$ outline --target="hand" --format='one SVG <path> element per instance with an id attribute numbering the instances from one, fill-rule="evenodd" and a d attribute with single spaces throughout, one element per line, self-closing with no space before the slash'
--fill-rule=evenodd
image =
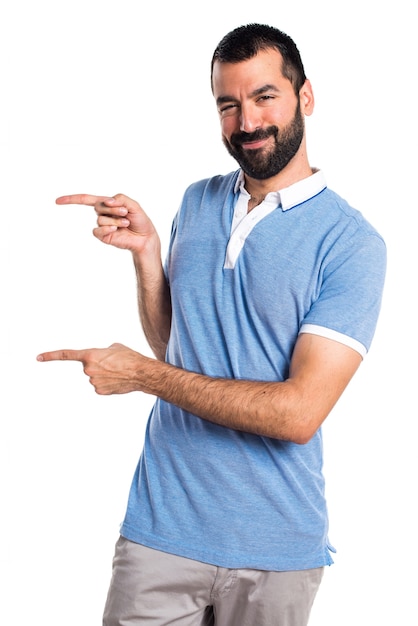
<path id="1" fill-rule="evenodd" d="M 151 221 L 137 202 L 121 194 L 111 197 L 107 197 L 84 194 L 76 194 L 57 198 L 56 203 L 60 205 L 71 204 L 93 206 L 98 216 L 97 222 L 98 226 L 93 230 L 93 234 L 101 241 L 122 249 L 127 249 L 140 254 L 151 241 L 160 245 L 157 233 Z"/>
<path id="2" fill-rule="evenodd" d="M 37 360 L 41 362 L 62 360 L 71 361 L 80 361 L 83 365 L 84 373 L 88 376 L 97 393 L 101 395 L 122 394 L 142 390 L 136 379 L 137 370 L 141 363 L 151 360 L 121 344 L 115 343 L 108 348 L 100 349 L 70 350 L 60 350 L 39 354 Z"/>

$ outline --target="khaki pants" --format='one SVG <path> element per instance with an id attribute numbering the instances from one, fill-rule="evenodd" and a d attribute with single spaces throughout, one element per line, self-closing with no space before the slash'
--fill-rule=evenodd
<path id="1" fill-rule="evenodd" d="M 314 599 L 323 575 L 323 568 L 286 572 L 273 572 L 245 569 L 226 569 L 151 549 L 129 541 L 121 537 L 117 542 L 113 566 L 113 574 L 103 618 L 104 626 L 219 626 L 306 626 Z"/>

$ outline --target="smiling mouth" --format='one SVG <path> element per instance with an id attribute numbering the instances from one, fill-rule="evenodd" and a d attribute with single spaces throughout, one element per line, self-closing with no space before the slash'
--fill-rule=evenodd
<path id="1" fill-rule="evenodd" d="M 268 138 L 264 138 L 262 139 L 249 142 L 243 142 L 240 144 L 243 149 L 248 150 L 253 150 L 261 148 L 266 144 Z"/>
<path id="2" fill-rule="evenodd" d="M 275 126 L 267 129 L 258 129 L 251 133 L 242 132 L 232 135 L 230 142 L 235 148 L 246 150 L 257 150 L 263 148 L 272 139 L 274 143 L 275 136 L 278 132 Z"/>

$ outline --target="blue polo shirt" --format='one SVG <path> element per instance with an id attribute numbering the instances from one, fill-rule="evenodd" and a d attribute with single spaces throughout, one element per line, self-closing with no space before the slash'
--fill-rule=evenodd
<path id="1" fill-rule="evenodd" d="M 363 216 L 327 187 L 320 171 L 288 188 L 267 195 L 262 203 L 247 213 L 248 198 L 241 171 L 195 183 L 188 188 L 174 221 L 166 267 L 172 301 L 172 325 L 166 360 L 179 367 L 213 377 L 281 382 L 287 378 L 293 349 L 299 332 L 315 333 L 346 344 L 364 356 L 370 346 L 379 313 L 385 272 L 386 252 L 382 238 Z M 252 568 L 283 571 L 313 568 L 332 563 L 328 538 L 328 520 L 324 489 L 321 429 L 306 445 L 240 432 L 213 424 L 157 398 L 148 422 L 142 453 L 133 480 L 121 534 L 131 540 L 163 551 L 228 568 Z"/>

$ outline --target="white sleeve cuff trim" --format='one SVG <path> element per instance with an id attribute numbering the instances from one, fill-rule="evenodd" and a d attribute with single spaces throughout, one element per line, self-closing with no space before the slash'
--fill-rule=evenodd
<path id="1" fill-rule="evenodd" d="M 321 336 L 334 340 L 347 346 L 355 350 L 364 358 L 367 353 L 367 349 L 363 344 L 349 336 L 333 330 L 326 327 L 321 326 L 312 324 L 305 324 L 300 328 L 299 334 L 305 333 L 309 334 L 313 334 Z"/>

